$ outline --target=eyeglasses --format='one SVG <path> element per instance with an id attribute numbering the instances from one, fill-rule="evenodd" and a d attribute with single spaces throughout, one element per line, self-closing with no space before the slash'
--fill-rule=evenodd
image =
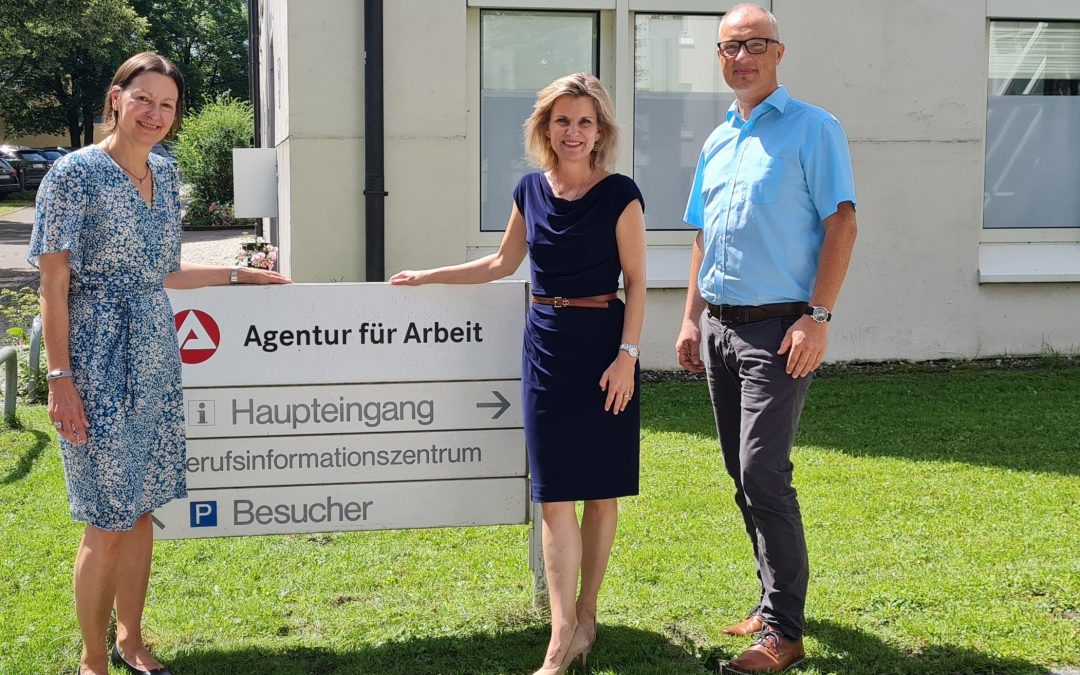
<path id="1" fill-rule="evenodd" d="M 757 55 L 766 52 L 770 43 L 781 44 L 778 40 L 767 38 L 752 38 L 745 40 L 733 40 L 718 42 L 717 46 L 721 55 L 727 58 L 732 58 L 736 57 L 744 46 L 747 52 L 752 55 Z"/>

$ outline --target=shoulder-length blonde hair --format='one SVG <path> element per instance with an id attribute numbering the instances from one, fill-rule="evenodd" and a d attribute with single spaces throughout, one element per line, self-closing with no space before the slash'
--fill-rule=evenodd
<path id="1" fill-rule="evenodd" d="M 557 166 L 558 158 L 545 134 L 551 119 L 551 112 L 556 100 L 563 96 L 588 97 L 593 100 L 597 114 L 597 120 L 601 134 L 592 152 L 591 165 L 606 168 L 614 162 L 618 143 L 619 129 L 614 117 L 612 101 L 600 81 L 591 73 L 579 72 L 559 78 L 538 92 L 533 111 L 524 124 L 524 138 L 526 153 L 531 162 L 548 172 Z"/>

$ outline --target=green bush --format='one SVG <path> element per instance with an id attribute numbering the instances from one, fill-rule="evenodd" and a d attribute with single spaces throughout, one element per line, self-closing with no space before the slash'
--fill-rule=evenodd
<path id="1" fill-rule="evenodd" d="M 253 109 L 250 103 L 235 99 L 228 95 L 223 95 L 206 104 L 197 114 L 185 118 L 175 146 L 175 152 L 184 181 L 190 183 L 192 202 L 206 205 L 217 204 L 233 204 L 233 178 L 232 149 L 250 147 L 254 129 Z"/>
<path id="2" fill-rule="evenodd" d="M 34 317 L 39 314 L 39 297 L 36 289 L 29 287 L 24 287 L 16 290 L 6 289 L 0 289 L 0 317 L 9 327 L 6 331 L 4 342 L 9 345 L 26 345 L 29 341 Z"/>
<path id="3" fill-rule="evenodd" d="M 233 204 L 213 202 L 208 204 L 198 199 L 194 199 L 188 203 L 183 219 L 183 225 L 187 227 L 217 227 L 236 226 L 255 227 L 257 222 L 253 219 L 237 218 L 233 211 Z"/>
<path id="4" fill-rule="evenodd" d="M 0 316 L 8 327 L 4 339 L 6 344 L 18 347 L 19 371 L 25 379 L 19 382 L 19 393 L 28 397 L 28 403 L 43 403 L 47 393 L 45 377 L 46 369 L 44 358 L 45 354 L 43 341 L 40 350 L 36 381 L 32 382 L 29 366 L 29 345 L 34 317 L 39 313 L 39 302 L 37 289 L 24 287 L 16 290 L 0 289 Z"/>

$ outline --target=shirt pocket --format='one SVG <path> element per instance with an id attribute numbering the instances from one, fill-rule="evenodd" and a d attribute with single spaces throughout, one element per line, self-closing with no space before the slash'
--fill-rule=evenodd
<path id="1" fill-rule="evenodd" d="M 784 177 L 785 167 L 787 163 L 786 158 L 765 156 L 760 160 L 756 177 L 751 185 L 750 196 L 752 202 L 763 204 L 773 203 L 778 201 Z"/>

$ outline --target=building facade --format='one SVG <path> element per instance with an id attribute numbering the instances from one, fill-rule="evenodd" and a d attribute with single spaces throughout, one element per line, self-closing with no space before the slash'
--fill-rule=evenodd
<path id="1" fill-rule="evenodd" d="M 848 133 L 854 164 L 860 233 L 847 281 L 835 310 L 828 360 L 929 359 L 1080 350 L 1080 3 L 1068 0 L 771 0 L 787 51 L 778 73 L 792 95 L 832 111 Z M 648 368 L 677 368 L 673 346 L 683 309 L 692 232 L 680 220 L 700 146 L 733 100 L 715 60 L 718 19 L 734 2 L 716 0 L 392 0 L 382 9 L 385 177 L 385 272 L 457 263 L 496 250 L 510 210 L 512 187 L 526 166 L 520 131 L 538 89 L 560 75 L 585 69 L 597 74 L 613 94 L 622 135 L 617 171 L 635 177 L 646 198 L 649 293 L 641 362 Z M 283 271 L 300 281 L 363 281 L 366 277 L 365 170 L 365 3 L 359 0 L 258 0 L 258 35 L 260 143 L 277 150 L 279 215 L 268 228 L 281 247 Z"/>

